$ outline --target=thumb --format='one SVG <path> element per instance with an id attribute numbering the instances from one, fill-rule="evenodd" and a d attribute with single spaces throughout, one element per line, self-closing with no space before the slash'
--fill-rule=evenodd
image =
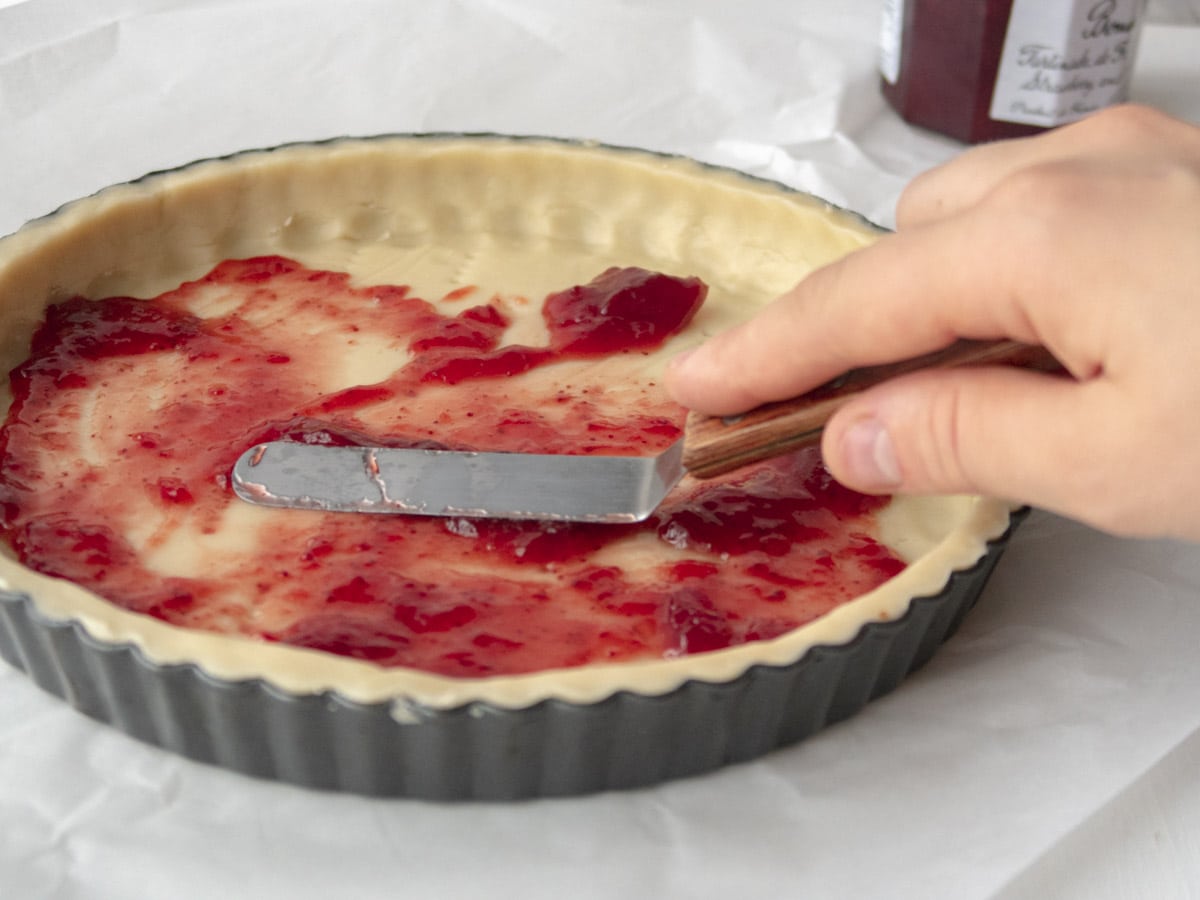
<path id="1" fill-rule="evenodd" d="M 887 382 L 852 399 L 832 417 L 826 427 L 822 447 L 827 467 L 836 479 L 850 487 L 868 493 L 977 493 L 1069 512 L 1088 490 L 1087 477 L 1100 463 L 1092 446 L 1081 436 L 1090 433 L 1080 427 L 1089 405 L 1081 395 L 1090 387 L 1068 377 L 1000 367 L 918 372 Z"/>

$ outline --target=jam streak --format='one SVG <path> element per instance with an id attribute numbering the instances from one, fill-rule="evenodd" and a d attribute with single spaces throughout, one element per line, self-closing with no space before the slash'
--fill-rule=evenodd
<path id="1" fill-rule="evenodd" d="M 13 402 L 0 436 L 0 528 L 18 558 L 31 569 L 76 582 L 128 609 L 186 627 L 236 633 L 390 666 L 407 666 L 451 676 L 479 676 L 702 652 L 778 636 L 881 583 L 904 565 L 873 537 L 873 513 L 885 502 L 837 486 L 812 452 L 770 461 L 712 483 L 685 482 L 647 523 L 619 526 L 255 510 L 264 536 L 223 541 L 197 564 L 163 563 L 156 555 L 163 546 L 218 539 L 234 504 L 226 473 L 243 449 L 263 441 L 285 439 L 328 445 L 635 453 L 656 453 L 680 436 L 682 413 L 654 383 L 638 384 L 635 400 L 593 380 L 522 394 L 522 374 L 557 363 L 650 352 L 687 326 L 706 296 L 703 282 L 630 268 L 611 268 L 590 282 L 548 295 L 541 308 L 549 343 L 536 347 L 503 343 L 511 323 L 501 300 L 460 308 L 472 285 L 446 295 L 461 310 L 450 315 L 401 286 L 352 287 L 345 273 L 311 270 L 282 256 L 225 261 L 207 275 L 151 300 L 74 298 L 49 308 L 26 361 L 11 372 Z M 367 340 L 392 342 L 402 363 L 382 382 L 327 390 L 329 370 Z"/>

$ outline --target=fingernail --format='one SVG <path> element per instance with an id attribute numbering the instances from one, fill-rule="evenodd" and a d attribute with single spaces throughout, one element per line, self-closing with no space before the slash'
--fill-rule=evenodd
<path id="1" fill-rule="evenodd" d="M 864 418 L 851 425 L 844 434 L 842 442 L 845 463 L 849 469 L 850 480 L 857 486 L 865 489 L 892 490 L 901 484 L 901 474 L 892 439 L 881 421 L 875 418 Z"/>

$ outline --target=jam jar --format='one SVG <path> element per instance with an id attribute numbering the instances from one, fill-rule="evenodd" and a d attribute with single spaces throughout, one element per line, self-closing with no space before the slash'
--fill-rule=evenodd
<path id="1" fill-rule="evenodd" d="M 882 94 L 907 121 L 969 143 L 1027 135 L 1075 120 L 1101 108 L 1126 100 L 1146 0 L 884 0 L 881 52 Z"/>

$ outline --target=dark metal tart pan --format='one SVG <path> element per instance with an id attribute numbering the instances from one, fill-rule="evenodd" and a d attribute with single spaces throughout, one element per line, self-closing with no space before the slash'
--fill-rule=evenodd
<path id="1" fill-rule="evenodd" d="M 47 620 L 26 595 L 0 591 L 0 656 L 80 711 L 148 743 L 242 773 L 322 789 L 436 800 L 507 800 L 633 788 L 706 772 L 790 745 L 860 711 L 871 700 L 889 692 L 933 655 L 975 604 L 1023 513 L 1017 512 L 1010 527 L 972 568 L 954 573 L 940 594 L 914 599 L 907 614 L 893 621 L 867 623 L 850 643 L 815 647 L 790 666 L 754 666 L 732 681 L 716 684 L 692 680 L 664 696 L 645 696 L 624 691 L 588 706 L 550 699 L 516 711 L 478 702 L 447 710 L 414 709 L 411 721 L 397 721 L 389 703 L 361 705 L 331 693 L 299 696 L 280 691 L 261 680 L 227 681 L 213 678 L 193 664 L 164 666 L 149 661 L 137 647 L 96 641 L 78 623 Z"/>
<path id="2" fill-rule="evenodd" d="M 763 755 L 854 714 L 926 662 L 975 604 L 1021 515 L 990 500 L 989 525 L 958 543 L 951 563 L 930 565 L 919 580 L 906 581 L 890 607 L 875 603 L 841 624 L 797 646 L 782 638 L 754 646 L 752 664 L 702 669 L 643 691 L 620 680 L 586 698 L 553 689 L 505 704 L 484 688 L 476 698 L 437 703 L 405 690 L 359 700 L 336 681 L 307 689 L 285 690 L 264 670 L 223 672 L 198 657 L 147 653 L 137 628 L 98 633 L 71 603 L 47 603 L 53 584 L 0 580 L 0 656 L 80 711 L 150 744 L 233 771 L 320 789 L 444 800 L 500 800 L 626 789 L 694 775 Z M 178 283 L 177 268 L 203 273 L 228 252 L 247 250 L 225 231 L 230 216 L 263 208 L 246 172 L 290 198 L 290 185 L 269 170 L 276 151 L 254 151 L 154 175 L 68 206 L 0 242 L 1 297 L 14 305 L 3 338 L 10 355 L 37 321 L 43 304 L 66 292 L 106 295 L 120 290 L 122 274 L 137 268 L 131 255 L 167 215 L 178 243 L 148 258 L 159 291 Z M 759 228 L 760 247 L 773 248 L 764 218 L 792 216 L 791 207 L 839 219 L 838 232 L 820 251 L 826 256 L 853 248 L 870 223 L 785 187 L 672 157 L 594 145 L 548 142 L 573 154 L 608 154 L 670 184 L 712 181 L 723 195 L 752 194 L 762 216 L 737 216 L 732 229 Z M 358 189 L 356 210 L 373 209 L 378 183 L 353 179 L 380 172 L 379 151 L 390 141 L 426 143 L 479 141 L 534 154 L 545 140 L 420 135 L 301 145 L 289 150 L 310 182 L 325 185 L 310 154 L 343 154 L 342 175 Z M 322 221 L 303 208 L 270 226 L 274 241 L 322 240 Z M 557 177 L 555 190 L 575 204 L 582 186 L 570 165 L 549 175 L 536 163 L 521 170 L 524 185 Z M 705 239 L 710 223 L 706 206 L 681 225 L 664 247 Z M 79 226 L 93 210 L 116 216 L 96 239 L 78 237 Z M 197 216 L 186 205 L 208 198 L 209 178 L 224 179 L 225 198 Z M 164 205 L 156 192 L 162 180 L 184 185 L 184 201 Z M 653 213 L 665 206 L 656 193 L 620 183 Z M 760 254 L 754 264 L 790 274 L 793 260 Z M 347 232 L 385 227 L 365 215 L 339 221 Z M 75 267 L 63 282 L 55 269 L 75 240 Z M 762 290 L 768 285 L 760 266 L 751 279 Z M 211 230 L 209 242 L 194 239 L 202 227 Z M 130 208 L 148 217 L 140 230 Z M 231 181 L 226 166 L 246 166 Z M 582 221 L 580 240 L 595 238 Z M 496 214 L 505 222 L 512 211 L 504 206 Z M 712 256 L 703 244 L 693 253 Z"/>

